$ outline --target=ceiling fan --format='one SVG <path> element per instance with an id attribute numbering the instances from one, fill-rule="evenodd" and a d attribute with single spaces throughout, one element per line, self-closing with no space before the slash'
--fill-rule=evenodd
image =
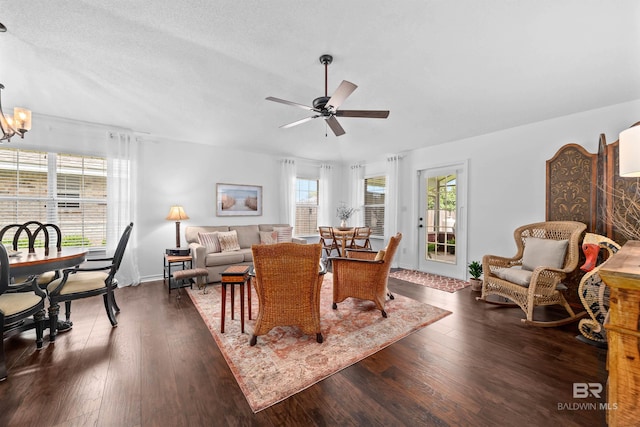
<path id="1" fill-rule="evenodd" d="M 327 80 L 328 65 L 332 63 L 333 59 L 331 55 L 325 54 L 319 57 L 319 61 L 325 66 L 325 95 L 314 99 L 312 107 L 297 103 L 273 97 L 267 97 L 266 100 L 285 104 L 300 108 L 315 113 L 314 115 L 279 127 L 282 128 L 289 128 L 312 120 L 321 117 L 323 117 L 328 125 L 337 137 L 346 133 L 336 118 L 337 117 L 376 118 L 386 119 L 389 114 L 389 110 L 339 110 L 340 105 L 349 97 L 358 86 L 344 79 L 330 98 L 327 94 Z"/>

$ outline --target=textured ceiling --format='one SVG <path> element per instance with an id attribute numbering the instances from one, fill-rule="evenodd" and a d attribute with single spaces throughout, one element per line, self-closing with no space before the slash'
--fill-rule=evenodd
<path id="1" fill-rule="evenodd" d="M 154 136 L 322 160 L 349 161 L 374 159 L 386 154 L 450 141 L 640 98 L 640 3 L 636 0 L 553 0 L 519 1 L 498 0 L 382 1 L 360 0 L 354 1 L 120 0 L 99 1 L 43 0 L 16 1 L 0 0 L 0 20 L 9 30 L 0 34 L 0 80 L 6 87 L 3 96 L 4 106 L 23 105 L 36 113 L 121 126 Z M 324 92 L 324 69 L 317 59 L 324 52 L 335 56 L 329 68 L 329 94 L 345 79 L 360 86 L 343 105 L 343 109 L 390 109 L 388 120 L 340 118 L 347 135 L 335 137 L 320 118 L 287 130 L 277 127 L 308 116 L 304 110 L 264 100 L 269 95 L 308 105 Z"/>

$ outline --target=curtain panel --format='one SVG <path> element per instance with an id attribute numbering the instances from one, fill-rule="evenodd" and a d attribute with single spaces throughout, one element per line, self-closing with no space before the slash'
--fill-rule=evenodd
<path id="1" fill-rule="evenodd" d="M 140 277 L 138 266 L 138 245 L 136 219 L 137 158 L 138 147 L 131 134 L 124 132 L 109 132 L 107 146 L 107 254 L 112 255 L 115 251 L 122 234 L 129 223 L 133 221 L 134 225 L 119 271 L 116 275 L 119 287 L 140 284 Z"/>
<path id="2" fill-rule="evenodd" d="M 296 202 L 295 198 L 296 182 L 296 165 L 294 160 L 290 159 L 283 159 L 281 162 L 281 180 L 282 184 L 281 189 L 281 214 L 282 222 L 295 227 L 296 213 Z"/>
<path id="3" fill-rule="evenodd" d="M 331 210 L 332 206 L 333 172 L 332 166 L 327 164 L 320 165 L 319 182 L 319 200 L 318 215 L 317 222 L 319 226 L 331 225 L 333 222 L 333 218 Z"/>
<path id="4" fill-rule="evenodd" d="M 349 221 L 350 225 L 355 227 L 358 226 L 364 226 L 364 217 L 363 213 L 364 207 L 364 165 L 358 164 L 350 165 L 351 175 L 351 186 L 349 207 L 356 209 Z"/>

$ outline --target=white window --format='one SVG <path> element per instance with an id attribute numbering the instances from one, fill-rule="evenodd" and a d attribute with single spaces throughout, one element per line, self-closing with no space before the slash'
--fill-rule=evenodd
<path id="1" fill-rule="evenodd" d="M 296 178 L 296 221 L 294 234 L 298 236 L 307 236 L 317 234 L 318 192 L 319 187 L 317 179 Z"/>
<path id="2" fill-rule="evenodd" d="M 384 236 L 385 199 L 386 189 L 386 176 L 377 176 L 364 179 L 364 221 L 365 225 L 371 228 L 371 234 L 375 236 Z"/>
<path id="3" fill-rule="evenodd" d="M 0 148 L 0 222 L 2 226 L 15 223 L 19 224 L 34 220 L 58 225 L 61 229 L 63 246 L 84 246 L 94 248 L 104 248 L 106 244 L 107 198 L 107 158 L 41 152 L 8 148 Z"/>

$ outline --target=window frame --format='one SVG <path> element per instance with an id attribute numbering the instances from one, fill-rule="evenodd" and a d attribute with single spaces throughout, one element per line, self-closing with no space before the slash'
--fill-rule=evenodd
<path id="1" fill-rule="evenodd" d="M 366 176 L 363 181 L 364 188 L 362 205 L 363 209 L 363 221 L 364 225 L 370 227 L 372 232 L 371 237 L 376 238 L 384 238 L 384 228 L 386 213 L 387 179 L 388 181 L 386 174 L 376 174 L 374 175 Z M 384 192 L 382 193 L 384 196 L 382 203 L 375 203 L 367 204 L 367 184 L 369 180 L 384 180 Z M 382 209 L 382 228 L 376 225 L 372 226 L 367 215 L 367 208 L 373 208 Z M 380 232 L 381 230 L 381 234 L 377 234 Z"/>
<path id="2" fill-rule="evenodd" d="M 68 153 L 60 153 L 10 147 L 0 147 L 0 150 L 16 152 L 13 163 L 0 162 L 0 169 L 16 173 L 15 184 L 9 183 L 13 188 L 13 194 L 6 190 L 0 196 L 0 201 L 9 202 L 6 209 L 11 209 L 10 203 L 14 203 L 17 208 L 13 213 L 9 210 L 0 212 L 4 217 L 3 222 L 10 217 L 7 223 L 21 223 L 33 219 L 58 225 L 61 229 L 64 246 L 83 247 L 92 252 L 104 252 L 106 248 L 108 214 L 107 210 L 108 160 L 103 156 Z M 46 174 L 45 180 L 39 179 L 40 188 L 37 195 L 21 195 L 21 188 L 20 173 L 29 169 Z M 66 191 L 58 186 L 58 179 L 64 175 L 79 176 L 78 192 Z M 33 217 L 23 220 L 24 214 L 20 212 L 20 204 L 41 203 L 45 206 Z M 100 182 L 97 188 L 101 196 L 82 194 L 87 188 L 87 176 L 98 177 Z M 33 153 L 47 160 L 35 167 L 28 163 L 21 162 L 20 157 L 22 153 Z M 63 163 L 65 158 L 78 158 L 82 166 L 77 169 L 58 162 L 60 158 Z M 101 168 L 89 170 L 85 165 L 87 159 L 97 159 Z M 77 221 L 65 219 L 69 225 L 65 226 L 60 219 L 61 214 L 64 218 L 70 215 L 78 215 L 81 220 Z M 92 204 L 104 206 L 93 212 L 87 211 L 86 206 Z M 94 244 L 84 245 L 87 235 L 93 235 Z M 65 245 L 65 236 L 79 236 L 79 239 L 70 239 Z M 85 231 L 92 228 L 99 231 L 92 233 Z M 68 244 L 72 242 L 81 242 L 79 246 Z M 65 212 L 69 210 L 76 212 Z"/>
<path id="3" fill-rule="evenodd" d="M 320 181 L 318 178 L 305 176 L 296 176 L 296 185 L 295 189 L 296 193 L 295 201 L 296 209 L 296 217 L 294 227 L 294 236 L 307 237 L 317 235 L 318 224 L 317 220 L 318 216 L 320 197 Z M 316 186 L 315 204 L 311 203 L 298 203 L 300 193 L 298 183 L 301 181 L 315 182 Z M 298 227 L 298 222 L 299 220 L 298 209 L 311 208 L 315 208 L 315 226 L 311 226 L 311 220 L 306 221 L 309 225 L 306 230 L 300 230 L 303 232 L 299 232 Z"/>

